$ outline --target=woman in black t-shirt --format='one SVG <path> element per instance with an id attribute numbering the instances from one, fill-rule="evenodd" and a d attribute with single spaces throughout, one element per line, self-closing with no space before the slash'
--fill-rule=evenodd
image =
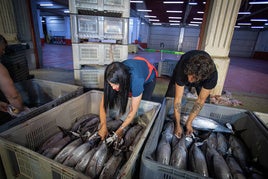
<path id="1" fill-rule="evenodd" d="M 181 102 L 185 86 L 195 87 L 197 92 L 198 96 L 197 100 L 196 100 L 187 120 L 186 125 L 186 135 L 190 135 L 193 131 L 192 122 L 197 115 L 198 115 L 207 99 L 209 99 L 210 91 L 217 85 L 218 75 L 216 67 L 213 61 L 208 53 L 204 51 L 198 50 L 193 50 L 184 54 L 178 62 L 175 67 L 165 96 L 168 97 L 174 97 L 174 112 L 176 123 L 176 127 L 174 133 L 177 137 L 181 138 L 182 130 L 180 124 L 180 118 Z"/>

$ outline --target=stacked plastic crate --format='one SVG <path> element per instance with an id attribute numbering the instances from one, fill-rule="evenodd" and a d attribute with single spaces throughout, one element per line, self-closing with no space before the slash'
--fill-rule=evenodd
<path id="1" fill-rule="evenodd" d="M 130 10 L 130 0 L 69 0 L 69 5 L 71 22 L 72 38 L 73 61 L 74 71 L 74 76 L 76 84 L 84 86 L 86 88 L 103 88 L 103 83 L 105 67 L 113 61 L 122 61 L 128 58 L 128 26 Z"/>

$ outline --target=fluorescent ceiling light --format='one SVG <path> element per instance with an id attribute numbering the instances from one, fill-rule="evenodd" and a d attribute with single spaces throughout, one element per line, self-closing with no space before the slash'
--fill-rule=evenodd
<path id="1" fill-rule="evenodd" d="M 251 25 L 251 23 L 236 23 L 239 25 Z"/>
<path id="2" fill-rule="evenodd" d="M 203 22 L 197 21 L 192 21 L 189 23 L 194 24 L 201 24 Z"/>
<path id="3" fill-rule="evenodd" d="M 200 26 L 197 24 L 187 24 L 190 26 Z"/>
<path id="4" fill-rule="evenodd" d="M 169 20 L 169 22 L 180 23 L 180 21 L 173 20 Z"/>
<path id="5" fill-rule="evenodd" d="M 163 1 L 164 4 L 183 4 L 185 2 L 181 1 Z"/>
<path id="6" fill-rule="evenodd" d="M 248 3 L 253 5 L 256 4 L 268 4 L 268 1 L 255 2 L 254 0 L 254 2 L 250 2 Z"/>
<path id="7" fill-rule="evenodd" d="M 44 6 L 42 7 L 49 6 L 53 6 L 53 4 L 51 3 L 41 3 L 40 6 Z"/>
<path id="8" fill-rule="evenodd" d="M 179 26 L 181 24 L 177 23 L 170 23 L 171 26 Z"/>
<path id="9" fill-rule="evenodd" d="M 239 12 L 238 14 L 248 15 L 252 13 L 250 12 Z"/>
<path id="10" fill-rule="evenodd" d="M 131 0 L 130 3 L 143 3 L 143 1 L 139 1 Z"/>
<path id="11" fill-rule="evenodd" d="M 64 10 L 64 13 L 70 13 L 70 11 L 68 10 Z"/>
<path id="12" fill-rule="evenodd" d="M 261 26 L 251 26 L 251 28 L 257 29 L 261 29 L 265 27 Z"/>
<path id="13" fill-rule="evenodd" d="M 265 22 L 267 22 L 267 19 L 250 19 L 250 21 Z"/>
<path id="14" fill-rule="evenodd" d="M 170 13 L 182 13 L 182 11 L 178 11 L 168 10 L 165 12 Z"/>
<path id="15" fill-rule="evenodd" d="M 233 26 L 236 28 L 240 28 L 240 26 Z"/>
<path id="16" fill-rule="evenodd" d="M 151 23 L 154 25 L 162 25 L 162 23 Z"/>
<path id="17" fill-rule="evenodd" d="M 167 17 L 170 19 L 182 19 L 182 17 Z"/>
<path id="18" fill-rule="evenodd" d="M 197 11 L 198 14 L 204 14 L 204 12 L 202 11 Z"/>
<path id="19" fill-rule="evenodd" d="M 187 4 L 192 5 L 197 5 L 197 2 L 190 2 Z"/>
<path id="20" fill-rule="evenodd" d="M 193 18 L 193 20 L 203 20 L 203 18 Z"/>
<path id="21" fill-rule="evenodd" d="M 152 21 L 159 22 L 159 19 L 149 19 L 149 21 Z"/>
<path id="22" fill-rule="evenodd" d="M 143 16 L 145 17 L 152 18 L 156 18 L 156 16 L 146 15 Z"/>
<path id="23" fill-rule="evenodd" d="M 268 23 L 263 24 L 266 25 L 268 25 Z"/>
<path id="24" fill-rule="evenodd" d="M 203 3 L 204 4 L 206 4 L 205 0 Z"/>
<path id="25" fill-rule="evenodd" d="M 152 10 L 140 9 L 139 9 L 136 11 L 143 12 L 152 12 Z"/>

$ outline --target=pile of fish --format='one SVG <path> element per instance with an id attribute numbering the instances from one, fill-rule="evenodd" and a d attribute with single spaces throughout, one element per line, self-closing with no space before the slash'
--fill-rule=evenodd
<path id="1" fill-rule="evenodd" d="M 108 144 L 105 139 L 103 142 L 97 132 L 100 120 L 98 115 L 92 114 L 87 114 L 78 118 L 71 128 L 67 130 L 60 127 L 61 131 L 52 136 L 45 142 L 42 145 L 37 151 L 37 152 L 62 164 L 71 167 L 80 172 L 92 178 L 116 178 L 120 170 L 129 158 L 135 146 L 138 142 L 144 131 L 144 127 L 139 124 L 134 124 L 129 126 L 121 139 L 117 139 L 113 142 Z M 107 126 L 108 132 L 112 135 L 119 127 L 123 121 L 110 118 L 107 118 Z"/>
<path id="2" fill-rule="evenodd" d="M 171 166 L 177 169 L 194 172 L 202 176 L 222 179 L 237 178 L 241 179 L 246 178 L 254 178 L 257 176 L 262 178 L 264 172 L 259 168 L 251 157 L 248 149 L 237 133 L 221 125 L 215 121 L 207 118 L 199 117 L 193 121 L 192 125 L 194 129 L 194 134 L 190 137 L 184 135 L 180 138 L 178 138 L 174 135 L 174 121 L 173 116 L 166 116 L 162 130 L 160 134 L 158 144 L 155 153 L 155 160 L 159 163 Z M 187 117 L 182 116 L 181 123 L 184 124 Z"/>

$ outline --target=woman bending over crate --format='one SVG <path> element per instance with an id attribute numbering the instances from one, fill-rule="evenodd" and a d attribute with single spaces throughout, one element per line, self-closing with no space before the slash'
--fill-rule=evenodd
<path id="1" fill-rule="evenodd" d="M 157 71 L 153 65 L 148 62 L 145 58 L 139 57 L 134 57 L 134 59 L 128 59 L 122 62 L 114 62 L 108 65 L 105 71 L 104 78 L 104 91 L 100 105 L 100 128 L 98 133 L 103 141 L 106 138 L 108 134 L 106 123 L 106 115 L 109 109 L 118 109 L 120 117 L 124 121 L 120 127 L 115 131 L 115 136 L 122 137 L 123 131 L 133 120 L 138 110 L 141 100 L 150 100 L 156 83 Z M 131 102 L 129 107 L 127 107 L 129 97 L 131 98 Z"/>

